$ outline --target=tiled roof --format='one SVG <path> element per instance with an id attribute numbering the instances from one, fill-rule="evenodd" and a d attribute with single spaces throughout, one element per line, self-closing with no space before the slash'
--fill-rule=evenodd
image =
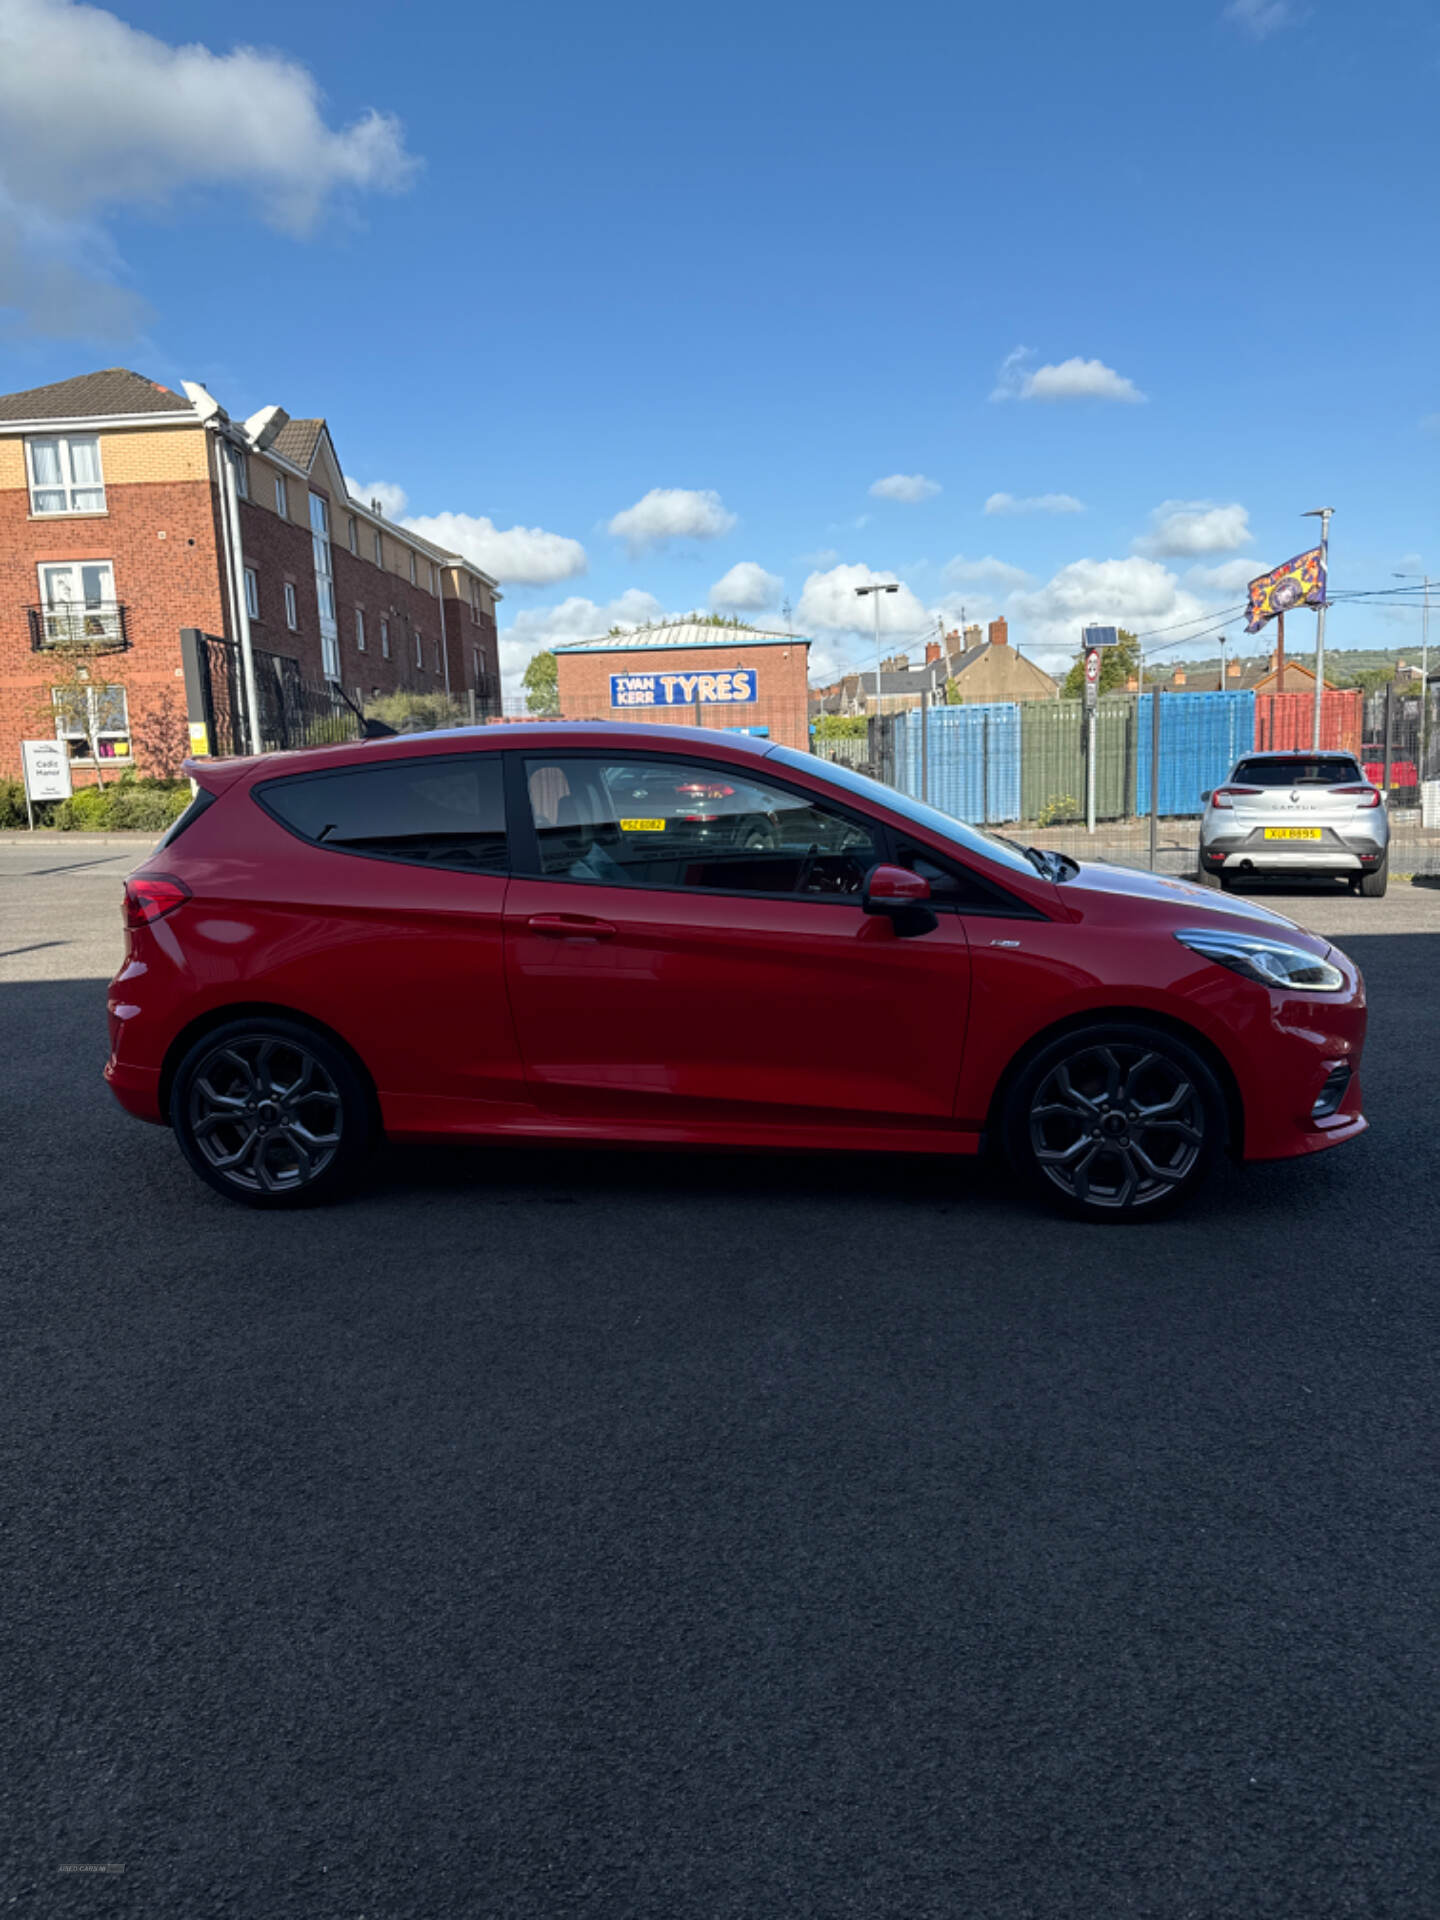
<path id="1" fill-rule="evenodd" d="M 160 414 L 192 411 L 189 402 L 182 396 L 128 369 L 113 368 L 82 375 L 54 384 L 0 396 L 0 421 L 11 421 L 121 416 L 151 413 Z"/>
<path id="2" fill-rule="evenodd" d="M 326 423 L 323 418 L 315 419 L 291 419 L 280 431 L 273 444 L 276 452 L 293 464 L 308 472 Z"/>
<path id="3" fill-rule="evenodd" d="M 552 651 L 571 653 L 600 653 L 711 648 L 733 652 L 738 648 L 760 645 L 786 645 L 809 646 L 809 640 L 801 636 L 749 630 L 745 628 L 721 627 L 689 621 L 656 627 L 636 629 L 619 634 L 558 644 Z"/>

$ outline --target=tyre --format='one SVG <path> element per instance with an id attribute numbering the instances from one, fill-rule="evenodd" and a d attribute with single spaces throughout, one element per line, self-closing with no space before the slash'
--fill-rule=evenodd
<path id="1" fill-rule="evenodd" d="M 1199 866 L 1197 876 L 1200 885 L 1210 889 L 1219 889 L 1222 884 L 1221 871 L 1207 869 L 1202 862 Z"/>
<path id="2" fill-rule="evenodd" d="M 1227 892 L 1233 892 L 1237 890 L 1237 877 L 1222 869 L 1216 877 L 1221 890 Z"/>
<path id="3" fill-rule="evenodd" d="M 1002 1132 L 1008 1161 L 1032 1192 L 1071 1216 L 1112 1224 L 1155 1218 L 1188 1200 L 1209 1174 L 1225 1142 L 1225 1105 L 1214 1074 L 1195 1050 L 1168 1032 L 1141 1023 L 1103 1023 L 1062 1035 L 1029 1061 L 1012 1084 L 1005 1103 Z"/>
<path id="4" fill-rule="evenodd" d="M 372 1146 L 375 1130 L 368 1089 L 348 1056 L 330 1040 L 296 1020 L 259 1015 L 239 1018 L 205 1034 L 186 1054 L 174 1076 L 169 1118 L 183 1153 L 198 1175 L 223 1196 L 255 1208 L 273 1208 L 320 1204 L 338 1197 L 347 1187 Z"/>
<path id="5" fill-rule="evenodd" d="M 1360 876 L 1358 891 L 1363 898 L 1383 898 L 1386 894 L 1388 882 L 1388 852 L 1378 868 Z"/>

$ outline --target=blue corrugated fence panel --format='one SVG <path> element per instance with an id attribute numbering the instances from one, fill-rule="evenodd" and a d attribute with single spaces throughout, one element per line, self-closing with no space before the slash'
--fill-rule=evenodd
<path id="1" fill-rule="evenodd" d="M 1254 694 L 1249 691 L 1175 693 L 1160 696 L 1159 812 L 1168 816 L 1198 815 L 1202 812 L 1201 793 L 1223 783 L 1239 755 L 1252 749 L 1254 741 Z M 1141 815 L 1149 812 L 1150 799 L 1151 704 L 1156 695 L 1146 693 L 1138 699 L 1136 808 Z"/>
<path id="2" fill-rule="evenodd" d="M 1000 822 L 1020 817 L 1020 710 L 1016 702 L 933 707 L 928 714 L 928 795 L 922 793 L 921 729 L 926 719 L 918 709 L 898 717 L 896 729 L 896 780 L 900 789 L 967 823 Z"/>

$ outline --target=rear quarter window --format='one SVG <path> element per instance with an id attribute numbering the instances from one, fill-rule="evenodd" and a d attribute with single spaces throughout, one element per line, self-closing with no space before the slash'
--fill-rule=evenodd
<path id="1" fill-rule="evenodd" d="M 293 833 L 327 851 L 476 873 L 501 874 L 508 870 L 502 763 L 499 755 L 474 753 L 457 757 L 423 756 L 270 782 L 256 789 L 256 800 Z"/>

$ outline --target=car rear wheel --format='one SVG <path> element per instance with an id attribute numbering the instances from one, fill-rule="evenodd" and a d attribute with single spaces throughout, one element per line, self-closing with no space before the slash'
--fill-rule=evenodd
<path id="1" fill-rule="evenodd" d="M 1359 881 L 1358 890 L 1361 896 L 1369 898 L 1383 898 L 1386 894 L 1388 882 L 1388 854 L 1377 869 L 1363 874 Z"/>
<path id="2" fill-rule="evenodd" d="M 297 1021 L 258 1016 L 238 1019 L 204 1035 L 187 1053 L 176 1072 L 170 1103 L 171 1124 L 187 1160 L 203 1180 L 228 1198 L 259 1209 L 324 1203 L 344 1191 L 369 1149 L 374 1131 L 367 1091 L 352 1063 L 337 1045 Z"/>
<path id="3" fill-rule="evenodd" d="M 1160 1216 L 1188 1199 L 1209 1173 L 1223 1145 L 1226 1122 L 1224 1103 L 1213 1073 L 1193 1049 L 1168 1032 L 1136 1023 L 1109 1023 L 1067 1033 L 1042 1050 L 1015 1079 L 1006 1101 L 1003 1132 L 1009 1162 L 1034 1193 L 1070 1215 L 1099 1222 L 1120 1223 Z"/>
<path id="4" fill-rule="evenodd" d="M 1206 888 L 1219 889 L 1222 884 L 1221 871 L 1207 869 L 1203 863 L 1199 866 L 1198 873 L 1199 883 Z"/>

